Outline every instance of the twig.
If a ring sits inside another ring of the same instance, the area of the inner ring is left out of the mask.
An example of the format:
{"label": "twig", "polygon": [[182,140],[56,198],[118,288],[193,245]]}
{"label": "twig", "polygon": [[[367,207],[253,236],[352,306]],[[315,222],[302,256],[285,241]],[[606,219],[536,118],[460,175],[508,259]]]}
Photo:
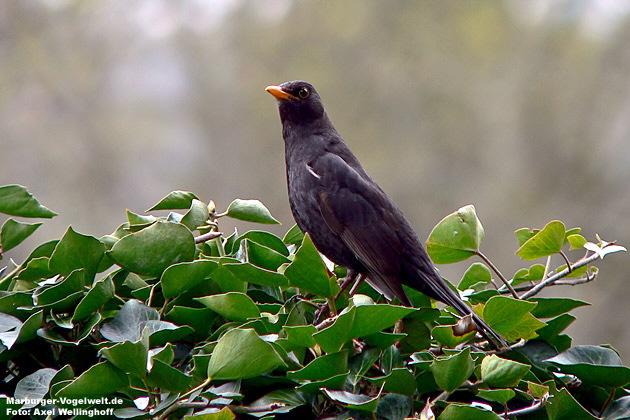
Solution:
{"label": "twig", "polygon": [[221,233],[223,232],[211,231],[204,234],[195,237],[195,243],[197,244],[211,240],[219,237],[223,234]]}
{"label": "twig", "polygon": [[499,415],[504,418],[532,413],[538,410],[543,406],[547,399],[545,396],[530,406],[523,408],[511,411],[507,411]]}
{"label": "twig", "polygon": [[552,276],[542,281],[530,289],[529,291],[522,295],[522,299],[526,299],[533,296],[537,294],[544,288],[549,285],[554,283],[558,280],[568,275],[570,272],[588,264],[598,259],[599,257],[598,253],[593,253],[591,256],[583,258],[577,262],[573,265],[566,268]]}
{"label": "twig", "polygon": [[493,270],[508,289],[515,299],[520,299],[518,295],[508,280],[498,269],[484,254],[479,251],[474,252]]}
{"label": "twig", "polygon": [[[547,286],[575,286],[590,282],[596,279],[597,275],[595,272],[594,274],[588,275],[588,274],[584,277],[577,278],[573,279],[561,280],[556,281]],[[535,284],[531,284],[529,285],[519,286],[514,288],[518,292],[527,292],[537,285]],[[499,290],[499,293],[504,295],[510,293],[507,289],[504,288]]]}

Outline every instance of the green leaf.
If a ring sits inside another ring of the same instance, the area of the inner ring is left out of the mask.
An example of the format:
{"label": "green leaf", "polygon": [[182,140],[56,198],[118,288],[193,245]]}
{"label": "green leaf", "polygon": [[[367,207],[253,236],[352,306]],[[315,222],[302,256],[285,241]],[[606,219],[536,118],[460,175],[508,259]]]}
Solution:
{"label": "green leaf", "polygon": [[20,222],[10,218],[5,221],[0,230],[0,245],[2,252],[6,252],[20,244],[22,242],[36,230],[43,223],[36,223],[32,224]]}
{"label": "green leaf", "polygon": [[137,300],[128,300],[118,312],[112,321],[102,326],[100,330],[101,334],[109,341],[118,342],[130,341],[134,342],[138,341],[142,338],[143,330],[147,329],[148,335],[157,334],[161,331],[168,330],[175,330],[179,328],[172,323],[159,320],[159,313],[154,309]]}
{"label": "green leaf", "polygon": [[255,284],[262,286],[276,286],[284,288],[289,285],[287,278],[283,274],[255,266],[249,263],[243,263],[235,264],[227,263],[222,265],[234,276],[239,280],[243,282]]}
{"label": "green leaf", "polygon": [[587,383],[607,387],[620,387],[630,383],[630,368],[623,365],[619,356],[615,351],[608,348],[590,345],[580,345],[569,349],[552,358],[545,360],[560,368],[561,372],[574,375]]}
{"label": "green leaf", "polygon": [[585,238],[581,235],[577,234],[573,234],[571,235],[567,235],[567,238],[566,238],[570,245],[570,249],[573,250],[578,249],[582,249],[586,243],[587,242]]}
{"label": "green leaf", "polygon": [[356,394],[345,391],[337,390],[323,389],[324,394],[333,401],[338,404],[349,409],[366,413],[373,413],[376,411],[380,397],[380,395],[373,397],[361,394]]}
{"label": "green leaf", "polygon": [[198,198],[194,193],[185,191],[173,191],[163,198],[156,204],[152,207],[145,211],[168,210],[188,209],[191,207],[193,200],[198,199]]}
{"label": "green leaf", "polygon": [[160,281],[164,298],[171,298],[189,290],[210,276],[210,274],[219,266],[216,262],[208,260],[197,260],[190,262],[184,262],[171,265],[163,272]]}
{"label": "green leaf", "polygon": [[432,230],[427,241],[427,250],[432,260],[438,264],[447,264],[462,261],[474,255],[479,251],[479,247],[484,238],[484,230],[477,216],[473,205],[467,205],[442,219]]}
{"label": "green leaf", "polygon": [[221,337],[213,351],[209,361],[207,373],[208,377],[214,380],[233,380],[250,378],[259,376],[281,366],[286,366],[284,362],[273,346],[263,340],[251,329],[232,329]]}
{"label": "green leaf", "polygon": [[548,386],[549,386],[552,403],[548,403],[544,405],[545,409],[546,409],[549,420],[597,420],[597,418],[588,412],[582,405],[578,403],[565,387],[558,391],[553,380],[543,383]]}
{"label": "green leaf", "polygon": [[514,361],[502,358],[496,355],[490,355],[484,357],[481,363],[481,379],[489,386],[497,388],[502,388],[515,387],[523,377],[529,372],[531,366]]}
{"label": "green leaf", "polygon": [[98,280],[78,304],[75,309],[72,319],[74,321],[80,321],[90,316],[97,311],[114,296],[115,288],[111,275]]}
{"label": "green leaf", "polygon": [[312,335],[317,332],[316,326],[312,325],[301,325],[291,326],[285,325],[283,328],[286,333],[287,339],[290,343],[297,346],[306,347],[313,347],[317,344],[315,340]]}
{"label": "green leaf", "polygon": [[297,224],[289,229],[285,235],[282,240],[286,244],[300,245],[302,242],[304,237],[304,233],[302,232]]}
{"label": "green leaf", "polygon": [[[415,311],[416,309],[396,305],[380,304],[354,306],[349,309],[345,309],[337,318],[333,324],[314,334],[313,337],[323,350],[328,353],[338,351],[347,342],[355,338],[367,336],[377,333],[386,328],[393,326],[398,320]],[[352,300],[356,301],[359,295],[355,295]]]}
{"label": "green leaf", "polygon": [[566,229],[564,224],[560,221],[555,220],[548,223],[545,227],[525,241],[516,252],[517,255],[526,260],[533,260],[555,254],[560,252],[565,242]]}
{"label": "green leaf", "polygon": [[247,240],[271,249],[285,256],[289,256],[289,252],[285,243],[277,236],[265,231],[255,230],[251,230],[237,238],[236,237],[229,248],[226,244],[226,253],[234,253],[238,251],[240,247],[240,243],[244,240]]}
{"label": "green leaf", "polygon": [[163,221],[158,221],[150,226],[135,233],[125,236],[114,245],[109,254],[120,266],[134,273],[156,277],[161,275],[168,266],[185,261],[192,261],[195,254],[195,245],[194,238],[190,230],[181,224]]}
{"label": "green leaf", "polygon": [[329,297],[334,297],[340,289],[335,281],[329,277],[328,272],[325,265],[313,243],[309,235],[306,234],[302,243],[296,254],[293,262],[286,269],[284,274],[294,286],[320,296]]}
{"label": "green leaf", "polygon": [[[108,362],[108,360],[94,365],[70,383],[59,390],[56,396],[59,400],[59,406],[76,407],[76,400],[80,398],[98,398],[112,394],[128,388],[129,382],[125,373]],[[65,405],[63,399],[68,399]]]}
{"label": "green leaf", "polygon": [[545,266],[541,264],[534,264],[528,269],[524,268],[519,270],[514,276],[513,280],[512,285],[515,286],[522,283],[530,281],[538,281],[542,280],[545,275]]}
{"label": "green leaf", "polygon": [[11,349],[15,344],[31,340],[36,337],[37,330],[42,326],[43,320],[43,311],[40,310],[30,316],[27,320],[23,322],[18,318],[4,313],[0,313],[0,340],[5,347]]}
{"label": "green leaf", "polygon": [[209,217],[209,213],[208,206],[204,203],[199,200],[193,199],[189,209],[187,213],[183,217],[180,223],[186,226],[192,231],[205,224]]}
{"label": "green leaf", "polygon": [[453,327],[456,325],[438,325],[432,329],[431,334],[435,339],[443,345],[448,348],[454,348],[458,345],[474,338],[475,336],[475,331],[471,331],[471,332],[462,336],[456,335],[454,334]]}
{"label": "green leaf", "polygon": [[579,307],[590,305],[590,303],[579,300],[567,298],[534,298],[530,298],[529,301],[537,303],[536,307],[530,312],[538,318],[551,318],[568,312]]}
{"label": "green leaf", "polygon": [[143,378],[147,375],[147,366],[149,346],[149,338],[145,335],[142,339],[136,342],[127,341],[110,346],[101,348],[100,353],[110,362],[115,366],[125,372]]}
{"label": "green leaf", "polygon": [[347,351],[341,351],[317,357],[306,366],[299,370],[287,372],[287,376],[291,379],[301,381],[307,380],[310,381],[319,381],[327,379],[340,374],[348,372],[348,356]]}
{"label": "green leaf", "polygon": [[248,239],[244,239],[246,240],[240,241],[239,254],[237,257],[240,261],[248,262],[256,266],[273,271],[277,271],[282,264],[287,264],[292,261],[284,255],[270,248]]}
{"label": "green leaf", "polygon": [[85,273],[83,269],[79,269],[74,271],[66,277],[61,279],[58,283],[43,286],[35,290],[33,294],[33,300],[36,305],[43,306],[57,303],[70,295],[77,292],[83,292],[86,281],[85,278]]}
{"label": "green leaf", "polygon": [[430,369],[438,386],[445,391],[452,392],[464,383],[471,375],[474,369],[475,364],[470,355],[470,347],[448,356],[441,356],[436,358],[430,365]]}
{"label": "green leaf", "polygon": [[251,318],[255,318],[260,317],[260,311],[252,299],[247,294],[236,292],[229,292],[229,293],[207,296],[195,299],[225,318],[229,320],[243,322]]}
{"label": "green leaf", "polygon": [[497,414],[482,407],[469,405],[461,403],[450,403],[438,417],[438,420],[468,420],[472,419],[479,420],[503,420]]}
{"label": "green leaf", "polygon": [[478,389],[477,396],[486,400],[500,403],[505,404],[510,400],[516,395],[515,391],[511,389]]}
{"label": "green leaf", "polygon": [[491,273],[486,265],[481,263],[473,263],[466,271],[460,282],[458,286],[457,286],[459,290],[465,290],[471,288],[476,288],[473,286],[480,285],[484,285],[490,283],[492,279]]}
{"label": "green leaf", "polygon": [[251,200],[235,199],[228,207],[226,214],[229,217],[240,220],[258,223],[269,224],[280,224],[280,222],[272,216],[268,209],[258,200]]}
{"label": "green leaf", "polygon": [[83,268],[85,271],[86,281],[89,285],[94,278],[100,263],[104,256],[106,250],[104,244],[94,237],[81,234],[68,227],[65,233],[56,246],[50,258],[49,268],[57,273],[64,275],[69,275],[72,271]]}
{"label": "green leaf", "polygon": [[487,301],[483,309],[483,318],[491,327],[508,341],[512,341],[520,339],[530,339],[536,336],[535,331],[544,326],[545,324],[534,317],[531,313],[535,307],[536,303],[500,296],[494,296]]}
{"label": "green leaf", "polygon": [[195,332],[198,339],[204,339],[208,337],[213,327],[213,322],[216,317],[216,313],[209,308],[195,308],[175,305],[166,315],[165,319],[177,325],[186,325],[191,327]]}
{"label": "green leaf", "polygon": [[12,216],[32,218],[52,218],[58,214],[44,206],[28,192],[26,187],[19,185],[8,185],[0,187],[0,213],[8,214]]}
{"label": "green leaf", "polygon": [[410,396],[414,395],[417,388],[414,375],[405,367],[391,369],[390,373],[382,377],[372,378],[365,378],[370,382],[378,386],[385,382],[384,391]]}
{"label": "green leaf", "polygon": [[51,381],[57,372],[57,369],[47,368],[42,368],[31,374],[25,376],[17,383],[13,397],[19,400],[27,400],[27,402],[22,405],[21,409],[27,409],[32,408],[38,405],[36,401],[44,398],[44,397],[48,392]]}
{"label": "green leaf", "polygon": [[192,377],[162,361],[158,359],[154,359],[151,371],[147,377],[147,385],[176,393],[182,393],[188,390],[192,381]]}

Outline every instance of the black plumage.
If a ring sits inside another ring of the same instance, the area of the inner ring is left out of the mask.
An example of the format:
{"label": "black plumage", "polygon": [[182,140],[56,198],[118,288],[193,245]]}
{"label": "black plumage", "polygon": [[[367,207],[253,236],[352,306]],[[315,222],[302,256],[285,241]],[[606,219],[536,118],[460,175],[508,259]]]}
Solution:
{"label": "black plumage", "polygon": [[335,263],[346,267],[350,272],[363,275],[374,288],[391,300],[397,298],[403,305],[412,306],[402,286],[404,284],[453,307],[462,315],[472,315],[482,334],[496,345],[503,347],[508,344],[465,304],[439,275],[412,226],[390,197],[368,175],[328,118],[320,97],[312,85],[303,81],[293,81],[266,88],[277,99],[285,144],[287,179],[291,210],[298,225],[304,232],[308,232],[318,250]]}

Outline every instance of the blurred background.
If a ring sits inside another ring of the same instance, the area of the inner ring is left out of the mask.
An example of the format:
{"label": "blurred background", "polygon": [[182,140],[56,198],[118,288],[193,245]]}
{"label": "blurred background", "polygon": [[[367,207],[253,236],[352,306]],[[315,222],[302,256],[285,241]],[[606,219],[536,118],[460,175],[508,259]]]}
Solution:
{"label": "blurred background", "polygon": [[[538,0],[389,2],[289,0],[102,0],[24,0],[0,2],[0,184],[25,184],[41,202],[60,214],[7,256],[20,262],[39,242],[60,237],[68,226],[96,237],[112,232],[125,218],[125,208],[141,213],[174,189],[193,191],[204,201],[213,199],[221,212],[235,198],[259,198],[284,225],[271,229],[280,236],[294,224],[287,203],[281,130],[275,101],[263,88],[296,78],[311,81],[321,94],[333,122],[370,173],[399,204],[424,239],[439,219],[467,204],[474,204],[487,233],[481,249],[508,275],[530,264],[513,255],[518,246],[513,231],[522,227],[539,228],[558,218],[570,227],[582,226],[589,241],[597,235],[630,246],[630,3],[625,0]],[[614,254],[597,263],[601,268],[598,280],[580,287],[549,287],[545,296],[571,296],[594,304],[573,312],[579,318],[568,330],[578,344],[611,343],[630,362],[628,254]],[[457,283],[470,262],[440,267],[446,277]],[[231,232],[235,225],[225,219],[221,230]],[[240,232],[261,226],[241,224]]]}

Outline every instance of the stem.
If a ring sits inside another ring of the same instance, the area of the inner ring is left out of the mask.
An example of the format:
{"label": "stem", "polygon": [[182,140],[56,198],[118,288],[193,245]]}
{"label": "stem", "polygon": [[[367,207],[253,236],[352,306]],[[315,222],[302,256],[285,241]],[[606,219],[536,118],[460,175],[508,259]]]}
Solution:
{"label": "stem", "polygon": [[613,401],[614,400],[614,396],[617,390],[617,387],[613,387],[611,390],[610,394],[602,407],[600,411],[600,412],[602,415]]}
{"label": "stem", "polygon": [[197,244],[208,241],[213,239],[218,238],[222,235],[222,232],[212,231],[200,235],[196,237],[195,238],[195,243]]}
{"label": "stem", "polygon": [[484,254],[479,251],[474,252],[495,272],[500,279],[505,285],[513,296],[515,299],[520,299],[518,295],[511,284],[510,284],[508,280],[498,269]]}
{"label": "stem", "polygon": [[526,299],[533,296],[537,294],[545,287],[568,275],[572,271],[583,266],[587,265],[592,262],[598,259],[599,257],[598,253],[593,253],[591,256],[583,258],[574,264],[540,282],[522,296],[522,299]]}

